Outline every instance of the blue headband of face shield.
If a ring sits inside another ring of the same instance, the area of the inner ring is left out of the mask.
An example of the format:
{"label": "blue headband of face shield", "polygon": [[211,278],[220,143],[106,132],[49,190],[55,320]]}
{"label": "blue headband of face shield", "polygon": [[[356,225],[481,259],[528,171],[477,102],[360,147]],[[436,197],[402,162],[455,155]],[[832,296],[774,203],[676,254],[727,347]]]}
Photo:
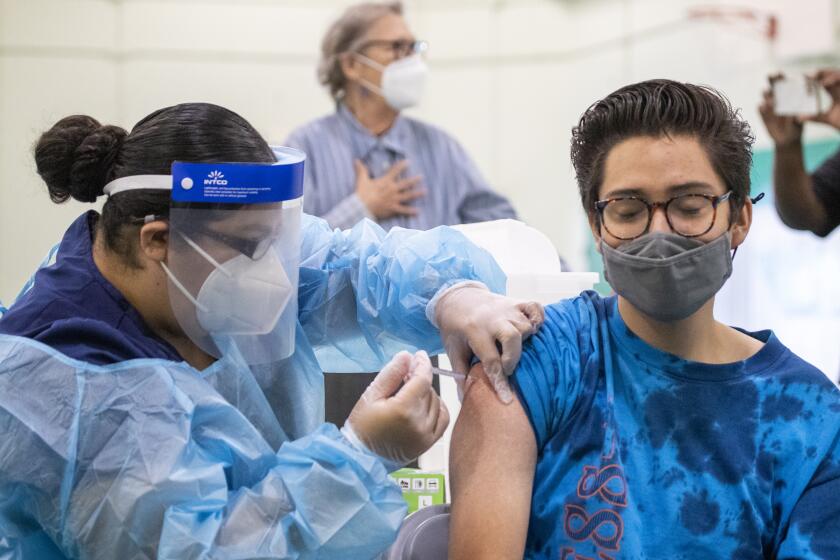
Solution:
{"label": "blue headband of face shield", "polygon": [[162,190],[171,190],[173,202],[215,203],[222,204],[262,204],[294,200],[302,197],[305,153],[297,149],[286,147],[271,147],[276,159],[276,163],[196,163],[175,161],[172,165],[171,175],[138,175],[123,177],[109,182],[104,189],[104,193],[111,196],[124,191],[145,189]]}

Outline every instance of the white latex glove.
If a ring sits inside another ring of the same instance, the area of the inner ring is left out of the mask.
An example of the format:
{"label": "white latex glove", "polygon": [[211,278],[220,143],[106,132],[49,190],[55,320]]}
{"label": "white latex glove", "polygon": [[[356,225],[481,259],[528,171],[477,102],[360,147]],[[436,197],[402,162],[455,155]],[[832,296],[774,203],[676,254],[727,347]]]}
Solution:
{"label": "white latex glove", "polygon": [[370,451],[382,458],[390,471],[405,465],[430,448],[443,434],[449,422],[449,414],[445,405],[432,387],[432,370],[428,355],[422,350],[413,355],[404,351],[397,354],[382,370],[368,387],[354,407],[342,431],[349,440],[356,445],[360,443]]}
{"label": "white latex glove", "polygon": [[[441,295],[435,306],[435,322],[440,330],[443,342],[454,371],[469,374],[472,355],[477,356],[501,401],[507,404],[514,400],[507,378],[514,370],[521,356],[522,341],[536,332],[544,322],[545,314],[543,306],[536,302],[525,302],[492,293],[483,285],[476,283],[464,283],[453,287]],[[462,396],[464,389],[463,383],[458,383],[458,389]]]}

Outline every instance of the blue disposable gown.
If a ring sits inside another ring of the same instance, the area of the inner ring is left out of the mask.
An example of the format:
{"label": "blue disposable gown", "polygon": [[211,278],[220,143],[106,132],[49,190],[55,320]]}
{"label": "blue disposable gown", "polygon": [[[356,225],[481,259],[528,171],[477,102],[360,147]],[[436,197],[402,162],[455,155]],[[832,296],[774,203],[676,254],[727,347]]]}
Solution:
{"label": "blue disposable gown", "polygon": [[[331,231],[321,219],[304,217],[299,298],[300,315],[294,356],[271,366],[248,368],[234,350],[200,373],[179,359],[168,345],[130,320],[132,310],[116,298],[121,317],[106,317],[110,299],[120,295],[100,278],[84,279],[83,267],[91,265],[89,215],[78,219],[61,243],[56,264],[38,271],[33,286],[0,321],[0,345],[0,559],[119,558],[372,558],[391,543],[406,511],[400,492],[389,480],[382,460],[351,445],[333,425],[323,424],[323,368],[329,371],[377,371],[398,349],[423,348],[432,353],[442,350],[438,331],[426,320],[426,304],[438,290],[464,279],[480,279],[496,292],[503,292],[504,276],[490,256],[447,227],[423,232],[395,229],[388,234],[371,222],[362,222],[349,232]],[[102,288],[106,297],[92,302],[88,290]]]}

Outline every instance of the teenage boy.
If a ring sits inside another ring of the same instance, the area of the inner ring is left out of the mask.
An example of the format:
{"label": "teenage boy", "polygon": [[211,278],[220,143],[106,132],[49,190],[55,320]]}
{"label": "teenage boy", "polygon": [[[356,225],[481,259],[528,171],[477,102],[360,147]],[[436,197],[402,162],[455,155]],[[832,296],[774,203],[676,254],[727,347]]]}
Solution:
{"label": "teenage boy", "polygon": [[571,153],[583,204],[605,265],[605,274],[618,296],[602,298],[590,291],[547,308],[544,328],[527,343],[512,382],[518,398],[508,407],[498,400],[477,365],[453,436],[451,461],[453,496],[450,554],[452,559],[513,558],[589,559],[840,558],[840,392],[822,373],[795,355],[770,331],[747,332],[716,322],[713,313],[714,297],[731,273],[733,252],[745,241],[751,223],[752,202],[749,198],[752,136],[749,127],[723,96],[710,88],[655,79],[625,87],[590,106],[573,132]]}

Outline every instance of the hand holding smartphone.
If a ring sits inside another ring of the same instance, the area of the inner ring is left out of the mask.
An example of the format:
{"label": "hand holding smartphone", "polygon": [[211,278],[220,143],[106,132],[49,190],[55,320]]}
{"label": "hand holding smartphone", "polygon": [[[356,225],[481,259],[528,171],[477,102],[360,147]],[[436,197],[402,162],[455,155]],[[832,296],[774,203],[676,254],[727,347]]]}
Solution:
{"label": "hand holding smartphone", "polygon": [[800,74],[799,75],[781,76],[771,80],[774,104],[774,113],[780,116],[812,117],[823,113],[830,107],[831,101],[826,91],[815,78]]}

